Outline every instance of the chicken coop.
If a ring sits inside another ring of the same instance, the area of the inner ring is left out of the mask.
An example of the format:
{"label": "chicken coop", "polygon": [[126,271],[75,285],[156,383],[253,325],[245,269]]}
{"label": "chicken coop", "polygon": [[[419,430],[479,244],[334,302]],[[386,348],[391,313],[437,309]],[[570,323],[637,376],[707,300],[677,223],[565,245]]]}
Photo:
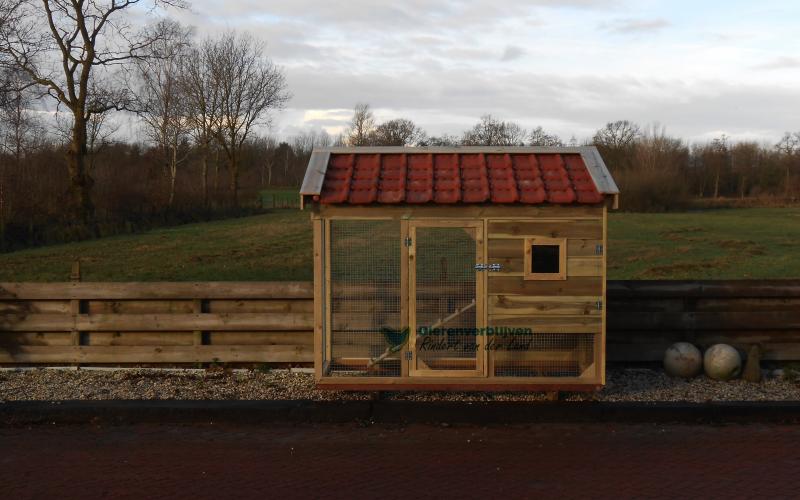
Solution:
{"label": "chicken coop", "polygon": [[616,208],[619,190],[595,147],[461,147],[457,148],[316,148],[311,157],[301,190],[301,207],[310,211],[313,225],[315,332],[315,376],[318,387],[353,390],[595,390],[605,383],[606,270],[607,210]]}

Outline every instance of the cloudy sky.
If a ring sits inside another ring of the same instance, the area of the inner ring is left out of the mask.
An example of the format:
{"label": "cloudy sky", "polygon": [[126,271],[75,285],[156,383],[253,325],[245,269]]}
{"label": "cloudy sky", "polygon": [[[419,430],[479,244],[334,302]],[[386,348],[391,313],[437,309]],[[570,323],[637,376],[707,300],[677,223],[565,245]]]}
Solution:
{"label": "cloudy sky", "polygon": [[287,109],[276,116],[272,132],[283,136],[316,127],[336,134],[345,125],[356,102],[369,102],[380,119],[407,117],[416,121],[432,134],[459,133],[487,112],[530,128],[538,125],[567,139],[573,134],[581,140],[609,120],[628,119],[644,124],[659,122],[671,133],[698,142],[724,133],[736,139],[745,138],[775,142],[785,130],[800,130],[800,38],[797,34],[800,2],[788,0],[667,1],[645,0],[394,0],[225,0],[192,0],[192,10],[177,16],[184,22],[196,26],[200,35],[232,28],[249,31],[266,42],[268,54],[285,69],[293,97]]}

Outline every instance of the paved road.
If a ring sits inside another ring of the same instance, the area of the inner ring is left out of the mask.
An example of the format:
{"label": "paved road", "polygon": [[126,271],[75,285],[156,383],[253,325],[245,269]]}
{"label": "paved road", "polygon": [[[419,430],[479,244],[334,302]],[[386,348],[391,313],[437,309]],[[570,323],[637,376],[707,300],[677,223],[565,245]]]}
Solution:
{"label": "paved road", "polygon": [[0,429],[0,498],[303,498],[448,498],[537,498],[706,497],[747,498],[796,497],[800,494],[800,426],[734,425],[727,426],[649,425],[547,425],[502,427],[347,425],[258,426],[202,425],[67,426]]}

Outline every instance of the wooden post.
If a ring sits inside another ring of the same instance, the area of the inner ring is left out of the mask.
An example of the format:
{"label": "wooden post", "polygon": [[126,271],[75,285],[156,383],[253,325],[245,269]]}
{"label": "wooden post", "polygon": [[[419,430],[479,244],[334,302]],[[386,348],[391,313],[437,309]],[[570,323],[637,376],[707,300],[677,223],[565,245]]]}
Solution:
{"label": "wooden post", "polygon": [[761,369],[760,365],[761,349],[759,345],[752,345],[749,350],[743,375],[743,377],[746,381],[756,383],[761,381]]}
{"label": "wooden post", "polygon": [[81,269],[80,260],[76,259],[72,265],[70,277],[70,282],[81,282]]}

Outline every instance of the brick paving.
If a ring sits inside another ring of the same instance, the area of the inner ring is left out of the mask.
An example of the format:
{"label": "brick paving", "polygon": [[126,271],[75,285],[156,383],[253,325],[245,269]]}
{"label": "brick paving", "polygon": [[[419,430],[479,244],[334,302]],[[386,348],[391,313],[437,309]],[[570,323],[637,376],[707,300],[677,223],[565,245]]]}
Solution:
{"label": "brick paving", "polygon": [[141,425],[125,426],[43,426],[0,429],[0,498],[323,498],[380,498],[543,498],[566,497],[601,498],[641,498],[724,497],[731,498],[796,497],[800,489],[800,426],[759,425],[702,426],[684,425],[545,425],[478,427],[469,426],[307,425]]}

